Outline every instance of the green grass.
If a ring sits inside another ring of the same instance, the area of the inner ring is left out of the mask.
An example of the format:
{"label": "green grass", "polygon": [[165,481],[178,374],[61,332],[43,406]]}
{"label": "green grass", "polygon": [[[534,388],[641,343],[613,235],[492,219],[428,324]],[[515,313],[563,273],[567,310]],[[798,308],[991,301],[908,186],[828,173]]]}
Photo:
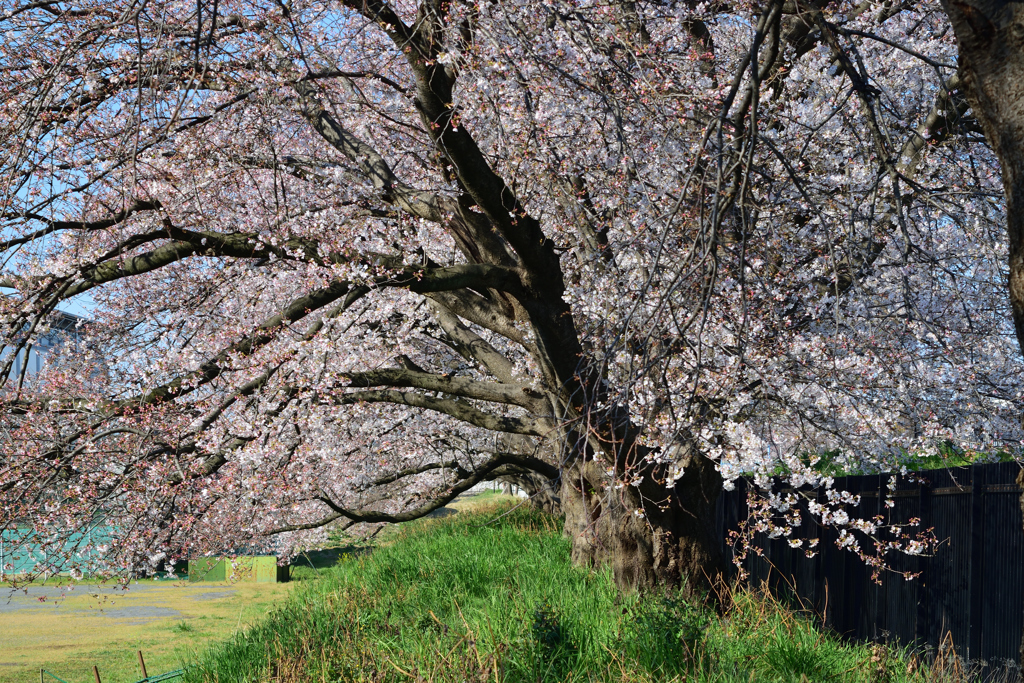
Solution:
{"label": "green grass", "polygon": [[736,592],[723,615],[670,594],[641,597],[619,594],[608,573],[587,571],[570,564],[568,541],[560,535],[560,521],[524,507],[511,511],[507,503],[489,509],[406,526],[370,554],[340,556],[338,566],[318,569],[320,579],[300,585],[289,601],[251,629],[194,659],[186,683],[272,680],[279,681],[693,681],[710,682],[886,681],[923,680],[907,675],[907,661],[894,652],[847,644],[816,629],[810,620],[750,592]]}

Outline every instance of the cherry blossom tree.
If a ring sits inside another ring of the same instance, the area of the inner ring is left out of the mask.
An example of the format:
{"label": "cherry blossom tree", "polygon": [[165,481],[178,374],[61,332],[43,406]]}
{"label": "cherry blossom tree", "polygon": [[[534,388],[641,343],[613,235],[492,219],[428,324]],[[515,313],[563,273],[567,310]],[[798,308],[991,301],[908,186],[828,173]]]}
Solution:
{"label": "cherry blossom tree", "polygon": [[[830,492],[813,510],[819,521],[839,527],[842,545],[878,561],[889,551],[920,552],[909,530],[846,514],[851,499],[833,488],[836,471],[898,470],[942,443],[979,453],[1020,448],[1021,363],[1003,287],[1007,274],[1006,209],[997,159],[983,139],[993,128],[964,95],[950,20],[937,3],[694,2],[278,0],[48,2],[7,3],[2,10],[3,257],[4,424],[0,482],[2,526],[31,529],[70,555],[69,534],[102,521],[111,528],[110,566],[132,568],[190,554],[274,543],[282,553],[320,541],[330,526],[403,521],[426,515],[481,481],[510,477],[564,513],[575,561],[611,565],[621,587],[714,583],[723,567],[712,523],[718,491],[747,475],[768,491],[756,528],[777,536],[791,532],[793,497],[770,492],[771,475]],[[83,296],[91,301],[92,321],[37,376],[10,376],[14,356],[44,334],[56,308]]]}

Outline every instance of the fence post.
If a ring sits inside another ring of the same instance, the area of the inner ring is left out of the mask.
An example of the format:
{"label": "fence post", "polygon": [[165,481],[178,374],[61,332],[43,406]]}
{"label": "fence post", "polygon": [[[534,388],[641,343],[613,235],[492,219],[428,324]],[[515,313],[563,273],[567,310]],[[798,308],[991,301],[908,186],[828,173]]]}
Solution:
{"label": "fence post", "polygon": [[982,625],[984,542],[984,503],[985,471],[983,467],[972,466],[971,513],[971,560],[969,588],[970,592],[970,606],[968,660],[981,660],[982,632]]}
{"label": "fence post", "polygon": [[[878,642],[882,639],[881,633],[888,630],[885,606],[887,602],[887,585],[880,586],[873,583],[865,588],[865,603],[870,605],[868,618],[865,622],[865,631],[864,638],[872,642]],[[885,502],[888,494],[887,475],[880,474],[872,477],[874,481],[872,485],[873,492],[875,516],[879,516],[891,522],[891,516]]]}
{"label": "fence post", "polygon": [[95,683],[101,683],[100,674],[99,676],[98,667],[94,664],[93,668],[95,680]]}
{"label": "fence post", "polygon": [[[931,559],[919,555],[916,560],[918,572],[916,591],[917,596],[915,632],[916,646],[928,644],[928,639],[931,628],[931,615],[935,604],[933,587],[931,585]],[[930,481],[925,483],[919,483],[918,490],[918,514],[922,527],[926,528],[932,517],[932,506],[931,485]]]}
{"label": "fence post", "polygon": [[148,675],[142,652],[137,650],[138,658],[139,662],[142,673],[143,679],[148,679]]}
{"label": "fence post", "polygon": [[[818,542],[815,546],[816,552],[811,560],[815,578],[813,589],[815,595],[814,608],[822,615],[823,623],[827,626],[834,626],[834,621],[827,612],[828,604],[828,586],[823,567],[822,559],[824,551],[824,534],[821,526],[814,521],[808,512],[808,523],[813,525],[814,537]],[[824,495],[821,486],[815,492],[815,502],[821,504]]]}

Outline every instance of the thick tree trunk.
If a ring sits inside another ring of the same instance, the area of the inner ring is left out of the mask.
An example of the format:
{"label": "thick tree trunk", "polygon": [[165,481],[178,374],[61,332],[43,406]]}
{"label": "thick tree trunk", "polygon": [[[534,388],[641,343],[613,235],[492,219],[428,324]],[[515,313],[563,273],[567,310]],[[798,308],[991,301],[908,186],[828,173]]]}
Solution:
{"label": "thick tree trunk", "polygon": [[1007,205],[1009,252],[1009,290],[1014,324],[1018,341],[1024,351],[1024,4],[1002,0],[943,0],[943,6],[950,18],[958,41],[960,69],[968,100],[984,131],[986,139],[999,158]]}
{"label": "thick tree trunk", "polygon": [[562,507],[565,514],[565,531],[572,541],[573,562],[587,566],[611,565],[617,586],[624,590],[644,590],[658,586],[679,587],[689,594],[706,595],[716,601],[724,567],[720,544],[714,534],[715,503],[721,488],[721,478],[711,461],[696,453],[686,458],[685,473],[671,490],[658,483],[655,471],[647,472],[640,485],[617,487],[603,465],[593,460],[577,464],[563,472]]}
{"label": "thick tree trunk", "polygon": [[[1019,345],[1024,353],[1024,4],[1002,0],[941,0],[950,19],[958,42],[960,71],[967,98],[984,131],[987,142],[995,152],[1000,163],[1006,201],[1009,254],[1009,290],[1014,326]],[[1016,482],[1024,489],[1024,471]],[[1020,662],[1024,662],[1024,638],[1022,638]],[[1024,513],[1024,493],[1020,505]]]}

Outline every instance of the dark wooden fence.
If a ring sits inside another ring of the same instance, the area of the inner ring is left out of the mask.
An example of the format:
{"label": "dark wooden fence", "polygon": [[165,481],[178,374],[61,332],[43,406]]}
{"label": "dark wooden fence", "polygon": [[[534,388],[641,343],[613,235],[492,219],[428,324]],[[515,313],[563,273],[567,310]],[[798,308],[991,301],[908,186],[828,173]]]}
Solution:
{"label": "dark wooden fence", "polygon": [[[944,641],[952,643],[958,656],[988,670],[1019,671],[1021,642],[1024,631],[1024,531],[1020,503],[1021,488],[1015,483],[1021,467],[1013,462],[922,472],[923,485],[900,482],[895,489],[893,509],[884,506],[889,475],[838,478],[835,487],[861,495],[860,505],[849,512],[865,519],[880,515],[891,522],[905,522],[913,517],[921,518],[921,528],[932,528],[942,544],[932,557],[890,556],[893,568],[922,573],[918,579],[908,581],[893,573],[883,574],[881,586],[871,581],[871,570],[854,553],[836,547],[837,532],[810,523],[804,509],[804,523],[793,536],[819,540],[817,556],[807,559],[804,549],[791,549],[786,539],[755,538],[764,556],[750,555],[745,562],[753,586],[766,584],[775,594],[798,598],[804,606],[815,611],[831,629],[850,638],[871,641],[897,642],[934,654]],[[746,517],[746,488],[738,485],[735,491],[724,493],[719,502],[719,528],[723,538]],[[726,540],[726,557],[732,558],[733,549]]]}

